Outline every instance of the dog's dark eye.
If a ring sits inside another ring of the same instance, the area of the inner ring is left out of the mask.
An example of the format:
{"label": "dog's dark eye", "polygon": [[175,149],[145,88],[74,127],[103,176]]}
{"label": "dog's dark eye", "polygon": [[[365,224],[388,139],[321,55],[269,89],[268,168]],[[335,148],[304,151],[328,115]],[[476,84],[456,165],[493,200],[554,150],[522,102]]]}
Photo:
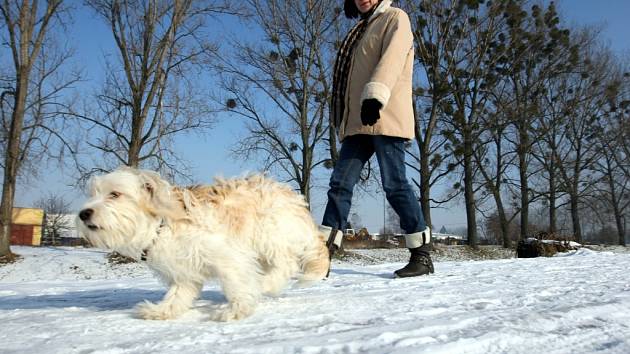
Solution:
{"label": "dog's dark eye", "polygon": [[115,192],[111,192],[110,195],[111,198],[115,199],[119,197],[120,197],[121,193],[117,192],[113,191]]}

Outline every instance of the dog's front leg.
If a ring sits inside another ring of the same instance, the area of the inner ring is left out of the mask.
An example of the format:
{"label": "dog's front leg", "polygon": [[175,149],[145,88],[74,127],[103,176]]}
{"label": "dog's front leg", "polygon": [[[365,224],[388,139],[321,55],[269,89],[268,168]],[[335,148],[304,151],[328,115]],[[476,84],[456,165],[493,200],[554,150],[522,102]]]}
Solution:
{"label": "dog's front leg", "polygon": [[175,318],[187,311],[192,306],[193,302],[198,296],[202,288],[202,284],[196,283],[189,283],[185,284],[179,283],[173,283],[164,297],[162,301],[156,304],[146,301],[138,305],[136,309],[139,317],[144,319],[157,320],[165,320]]}
{"label": "dog's front leg", "polygon": [[211,315],[211,319],[217,321],[225,321],[238,320],[247,317],[253,313],[261,296],[261,277],[260,270],[253,264],[247,265],[246,261],[229,268],[229,271],[225,271],[217,274],[227,300],[228,304],[213,314]]}

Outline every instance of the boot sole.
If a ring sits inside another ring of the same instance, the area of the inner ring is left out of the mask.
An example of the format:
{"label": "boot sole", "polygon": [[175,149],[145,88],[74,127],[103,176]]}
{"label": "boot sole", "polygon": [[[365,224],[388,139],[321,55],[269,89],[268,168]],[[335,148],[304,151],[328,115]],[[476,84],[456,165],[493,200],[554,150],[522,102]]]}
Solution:
{"label": "boot sole", "polygon": [[401,278],[399,279],[406,278],[410,278],[419,277],[428,276],[432,274],[434,274],[434,272],[430,272],[430,273],[420,275],[408,276],[402,277],[395,273],[394,272],[393,277],[394,279]]}

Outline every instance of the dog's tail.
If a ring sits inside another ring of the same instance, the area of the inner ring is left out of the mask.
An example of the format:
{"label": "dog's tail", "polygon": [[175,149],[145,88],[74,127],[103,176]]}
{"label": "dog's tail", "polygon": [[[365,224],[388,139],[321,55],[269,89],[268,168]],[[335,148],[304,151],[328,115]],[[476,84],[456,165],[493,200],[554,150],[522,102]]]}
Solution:
{"label": "dog's tail", "polygon": [[301,266],[302,270],[302,274],[300,278],[300,283],[309,283],[320,280],[325,278],[328,272],[330,265],[329,253],[325,243],[325,239],[323,233],[317,231],[317,240],[313,242],[310,248],[306,250],[302,258]]}

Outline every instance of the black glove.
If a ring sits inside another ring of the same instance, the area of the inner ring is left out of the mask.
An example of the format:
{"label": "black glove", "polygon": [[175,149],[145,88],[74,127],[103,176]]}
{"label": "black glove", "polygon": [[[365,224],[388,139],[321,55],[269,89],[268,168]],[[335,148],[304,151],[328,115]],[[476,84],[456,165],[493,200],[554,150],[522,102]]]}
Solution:
{"label": "black glove", "polygon": [[367,125],[372,126],[376,123],[379,118],[380,120],[380,109],[382,108],[382,104],[376,99],[370,98],[372,99],[365,99],[362,104],[361,109],[361,120],[363,125]]}

